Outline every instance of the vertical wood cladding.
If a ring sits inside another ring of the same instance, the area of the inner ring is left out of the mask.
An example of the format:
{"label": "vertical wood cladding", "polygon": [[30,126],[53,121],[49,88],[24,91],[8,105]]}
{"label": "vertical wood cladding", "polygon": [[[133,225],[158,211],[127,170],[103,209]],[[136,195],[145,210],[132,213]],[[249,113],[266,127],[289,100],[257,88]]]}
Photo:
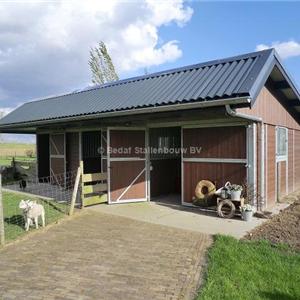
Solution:
{"label": "vertical wood cladding", "polygon": [[67,172],[74,172],[78,169],[79,165],[79,133],[75,132],[73,133],[67,133],[66,136],[66,160]]}
{"label": "vertical wood cladding", "polygon": [[288,193],[293,192],[294,190],[294,147],[294,131],[293,129],[289,129],[288,134]]}
{"label": "vertical wood cladding", "polygon": [[191,203],[193,198],[195,194],[195,190],[197,183],[201,180],[209,180],[216,184],[217,188],[222,187],[228,180],[232,183],[237,183],[241,184],[245,182],[246,178],[246,168],[244,164],[228,163],[204,163],[184,162],[184,202]]}
{"label": "vertical wood cladding", "polygon": [[[258,123],[260,124],[257,124],[257,153],[256,158],[257,174],[256,178],[257,194],[257,198],[258,202],[262,199],[260,197],[261,195],[261,173],[261,149],[262,143],[263,141],[261,140],[262,138],[261,132],[262,124]],[[258,203],[258,204],[260,208],[261,204],[260,206],[261,203]]]}
{"label": "vertical wood cladding", "polygon": [[135,150],[139,149],[143,150],[145,146],[145,130],[112,130],[110,136],[110,148],[111,150],[110,157],[139,157],[144,158],[145,154]]}
{"label": "vertical wood cladding", "polygon": [[64,155],[65,149],[65,138],[64,134],[51,134],[50,137],[50,155]]}
{"label": "vertical wood cladding", "polygon": [[63,134],[50,134],[50,176],[52,176],[52,183],[56,184],[63,185],[65,181],[65,135]]}
{"label": "vertical wood cladding", "polygon": [[295,157],[295,188],[300,188],[300,131],[298,130],[296,131],[295,132],[295,147],[294,151]]}
{"label": "vertical wood cladding", "polygon": [[[111,201],[117,201],[121,195],[132,183],[135,179],[142,171],[145,167],[145,161],[111,161],[110,178],[110,188],[111,192],[110,196]],[[146,180],[145,176],[146,172],[144,171],[141,175],[121,198],[120,200],[137,199],[142,199],[146,198]]]}
{"label": "vertical wood cladding", "polygon": [[51,169],[51,183],[56,184],[63,185],[65,181],[65,172],[64,159],[62,158],[52,158],[50,159]]}
{"label": "vertical wood cladding", "polygon": [[[110,201],[134,200],[137,199],[146,199],[146,175],[145,160],[141,160],[140,158],[145,158],[145,152],[136,153],[135,148],[137,147],[144,151],[145,145],[145,130],[110,130],[110,145],[111,149],[110,156],[110,167],[109,171],[110,175]],[[119,151],[115,152],[117,148]],[[130,156],[130,160],[125,160],[129,158]],[[128,152],[126,151],[132,149]]]}
{"label": "vertical wood cladding", "polygon": [[275,126],[269,125],[267,125],[267,142],[268,144],[266,145],[267,149],[267,173],[268,171],[267,178],[267,206],[269,207],[275,204],[276,200],[276,135]]}
{"label": "vertical wood cladding", "polygon": [[278,188],[279,198],[285,196],[286,194],[286,168],[287,166],[286,161],[282,161],[278,163]]}
{"label": "vertical wood cladding", "polygon": [[49,134],[38,134],[37,137],[37,152],[38,172],[38,177],[40,178],[49,177],[50,175],[50,161],[49,142]]}
{"label": "vertical wood cladding", "polygon": [[[184,129],[183,132],[183,145],[187,152],[183,157],[192,158],[221,158],[242,159],[246,158],[246,127],[238,126],[233,126],[231,127],[198,128]],[[201,153],[192,153],[192,147],[201,147]]]}
{"label": "vertical wood cladding", "polygon": [[273,125],[282,126],[294,129],[300,130],[300,126],[290,113],[287,110],[282,104],[287,102],[278,95],[277,95],[275,91],[272,87],[268,86],[269,87],[263,87],[260,93],[257,98],[257,99],[252,108],[244,108],[238,109],[238,112],[247,113],[245,114],[261,117],[264,123]]}

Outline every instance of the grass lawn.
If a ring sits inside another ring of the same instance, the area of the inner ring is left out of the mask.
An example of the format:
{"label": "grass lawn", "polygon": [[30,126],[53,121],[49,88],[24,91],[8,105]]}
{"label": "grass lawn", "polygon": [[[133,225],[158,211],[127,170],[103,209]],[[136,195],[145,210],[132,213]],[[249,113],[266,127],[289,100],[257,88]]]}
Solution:
{"label": "grass lawn", "polygon": [[[13,156],[0,156],[0,166],[10,166],[13,158]],[[36,157],[30,157],[32,158],[25,156],[16,156],[14,161],[23,162],[27,163],[25,162],[31,163],[29,162],[34,162],[36,161]]]}
{"label": "grass lawn", "polygon": [[267,241],[256,242],[252,241],[240,241],[230,237],[224,236],[216,236],[214,244],[209,253],[208,271],[206,277],[205,283],[201,289],[197,300],[212,299],[228,299],[232,300],[240,299],[244,300],[265,299],[292,300],[300,299],[300,252],[294,252],[287,246],[279,245],[274,247]]}
{"label": "grass lawn", "polygon": [[[5,237],[7,241],[13,240],[26,233],[24,229],[24,220],[22,214],[22,212],[19,208],[19,202],[23,199],[29,199],[28,196],[24,198],[24,196],[18,194],[7,192],[3,192],[4,220],[5,218]],[[43,205],[45,210],[45,215],[46,225],[55,222],[64,216],[67,208],[66,204],[60,204],[53,201],[49,201],[36,198],[32,198],[29,200],[34,200]],[[30,231],[35,230],[35,228],[31,226]],[[39,220],[40,224],[42,222]]]}
{"label": "grass lawn", "polygon": [[0,166],[6,166],[11,165],[12,158],[15,157],[15,160],[20,161],[31,162],[36,160],[36,158],[34,157],[28,157],[26,153],[30,150],[35,156],[35,144],[17,143],[0,143]]}

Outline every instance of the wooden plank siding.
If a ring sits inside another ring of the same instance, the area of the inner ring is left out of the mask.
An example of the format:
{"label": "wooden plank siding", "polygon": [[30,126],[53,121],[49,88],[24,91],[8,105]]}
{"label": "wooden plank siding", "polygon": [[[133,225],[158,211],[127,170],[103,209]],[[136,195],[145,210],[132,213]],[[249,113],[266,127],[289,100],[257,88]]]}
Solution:
{"label": "wooden plank siding", "polygon": [[300,188],[300,131],[295,131],[295,147],[294,151],[295,157],[295,188]]}
{"label": "wooden plank siding", "polygon": [[293,192],[294,190],[294,131],[293,129],[289,129],[288,132],[288,193]]}
{"label": "wooden plank siding", "polygon": [[66,173],[65,164],[65,135],[64,133],[61,133],[57,134],[50,134],[49,139],[50,137],[50,171],[51,181],[53,184],[64,185],[65,183],[65,177]]}
{"label": "wooden plank siding", "polygon": [[[221,158],[242,159],[246,158],[246,127],[239,126],[235,126],[229,127],[198,128],[192,128],[184,129],[183,132],[184,136],[183,141],[183,147],[187,149],[187,153],[183,153],[185,158]],[[194,153],[190,150],[197,147],[201,147],[201,152]]]}
{"label": "wooden plank siding", "polygon": [[[147,190],[146,179],[145,140],[145,130],[128,130],[110,129],[109,134],[109,143],[110,147],[109,160],[110,166],[108,170],[109,176],[109,203],[117,202],[128,201],[145,201],[147,196],[146,193]],[[135,150],[136,147],[144,150],[137,153]],[[119,149],[121,151],[114,152],[114,151]],[[128,153],[127,150],[131,150]]]}
{"label": "wooden plank siding", "polygon": [[277,182],[279,191],[278,190],[279,196],[278,194],[279,198],[280,198],[286,195],[286,169],[287,165],[286,161],[282,161],[278,163],[278,182],[279,180],[278,184]]}
{"label": "wooden plank siding", "polygon": [[[241,108],[237,109],[238,112],[262,118],[262,120],[265,125],[265,195],[268,208],[272,206],[276,203],[278,197],[280,198],[288,193],[293,192],[297,187],[300,188],[300,179],[296,179],[300,177],[300,150],[300,134],[298,138],[299,141],[296,141],[297,132],[300,132],[300,125],[285,105],[286,101],[273,87],[270,81],[268,81],[259,94],[252,108]],[[277,167],[276,162],[276,126],[284,127],[288,129],[288,154],[287,161],[279,162]],[[260,138],[260,126],[258,123],[257,142],[257,185],[259,191],[260,185],[260,153],[261,149]],[[297,161],[297,156],[298,156],[299,164]],[[295,185],[297,181],[299,185]],[[276,173],[279,176],[276,178]]]}
{"label": "wooden plank siding", "polygon": [[216,184],[217,188],[221,187],[228,181],[235,183],[244,183],[246,179],[246,169],[245,165],[241,164],[231,163],[206,163],[184,162],[184,202],[191,203],[195,194],[195,190],[197,183],[201,180],[209,180]]}
{"label": "wooden plank siding", "polygon": [[[113,134],[111,134],[110,139],[110,157],[137,157],[144,158],[146,154],[140,153],[136,153],[135,149],[138,148],[144,149],[145,145],[145,130],[113,130]],[[122,149],[124,150],[122,153]]]}
{"label": "wooden plank siding", "polygon": [[79,133],[73,132],[71,133],[67,133],[66,136],[66,162],[67,172],[76,172],[79,166]]}
{"label": "wooden plank siding", "polygon": [[[258,123],[256,128],[257,130],[257,147],[256,164],[257,168],[256,170],[257,174],[256,179],[257,192],[256,190],[258,206],[261,207],[261,201],[264,199],[261,199],[261,162],[261,150],[262,140],[261,130],[262,124]],[[250,190],[253,190],[251,187],[250,188]]]}
{"label": "wooden plank siding", "polygon": [[279,96],[274,92],[270,86],[266,87],[265,85],[260,93],[257,98],[252,108],[243,108],[237,109],[237,111],[243,113],[254,116],[262,118],[264,123],[272,125],[287,127],[288,128],[300,130],[300,126],[290,113],[287,110],[283,105],[284,101],[285,100],[281,100]]}
{"label": "wooden plank siding", "polygon": [[[232,183],[243,184],[246,180],[247,172],[246,163],[218,162],[199,162],[197,159],[245,159],[246,161],[247,155],[246,147],[247,143],[246,140],[247,135],[245,126],[227,126],[225,127],[197,128],[189,128],[183,129],[183,146],[186,152],[183,156],[183,200],[187,203],[191,203],[195,194],[195,189],[198,182],[202,180],[209,180],[216,184],[217,188],[222,187],[228,180]],[[201,152],[193,152],[189,150],[193,147],[202,147]]]}
{"label": "wooden plank siding", "polygon": [[276,168],[276,137],[275,126],[271,125],[267,125],[267,173],[268,171],[267,178],[267,206],[269,207],[274,205],[276,201]]}
{"label": "wooden plank siding", "polygon": [[[145,168],[145,161],[111,161],[110,178],[110,188],[111,192],[110,197],[110,201],[114,202],[117,201],[122,194],[131,184],[135,179],[140,172]],[[145,176],[146,172],[143,172],[136,181],[128,190],[122,197],[122,200],[133,199],[139,199],[146,198],[146,194],[145,183],[146,179]]]}

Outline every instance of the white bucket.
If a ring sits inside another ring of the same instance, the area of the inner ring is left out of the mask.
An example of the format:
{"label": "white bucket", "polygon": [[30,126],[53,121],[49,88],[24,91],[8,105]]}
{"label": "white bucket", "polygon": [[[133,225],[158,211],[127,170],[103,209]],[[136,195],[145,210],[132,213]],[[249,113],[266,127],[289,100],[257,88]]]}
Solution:
{"label": "white bucket", "polygon": [[240,200],[241,195],[241,191],[230,191],[230,194],[231,200],[236,200],[236,201]]}
{"label": "white bucket", "polygon": [[252,211],[243,211],[242,214],[242,218],[243,220],[248,222],[251,221],[252,221],[253,213]]}

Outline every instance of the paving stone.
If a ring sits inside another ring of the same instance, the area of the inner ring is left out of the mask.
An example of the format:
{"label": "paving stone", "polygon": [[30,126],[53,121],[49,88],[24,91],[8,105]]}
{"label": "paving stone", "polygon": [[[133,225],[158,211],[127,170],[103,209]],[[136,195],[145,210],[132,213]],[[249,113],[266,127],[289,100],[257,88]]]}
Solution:
{"label": "paving stone", "polygon": [[163,226],[96,212],[86,212],[45,230],[32,235],[25,239],[7,246],[0,250],[0,300],[17,299],[88,299],[122,299],[126,300],[145,299],[193,299],[199,285],[199,275],[205,263],[205,254],[212,241],[210,236],[200,233]]}

